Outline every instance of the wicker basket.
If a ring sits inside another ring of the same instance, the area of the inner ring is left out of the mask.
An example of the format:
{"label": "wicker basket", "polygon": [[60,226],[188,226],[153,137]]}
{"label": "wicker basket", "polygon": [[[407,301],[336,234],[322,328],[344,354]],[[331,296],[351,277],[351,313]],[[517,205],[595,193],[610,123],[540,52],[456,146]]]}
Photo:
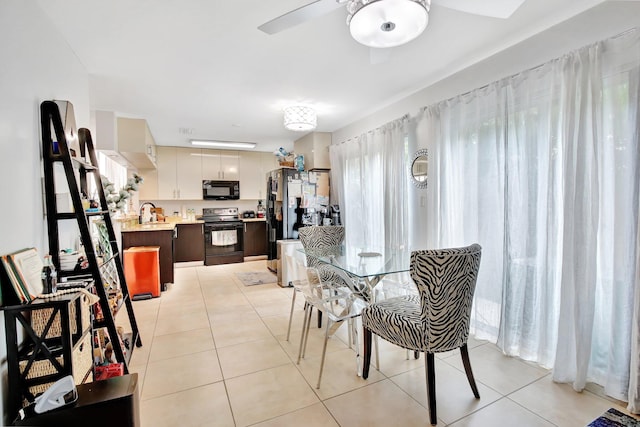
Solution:
{"label": "wicker basket", "polygon": [[[82,383],[93,364],[93,350],[91,342],[91,334],[88,333],[76,347],[73,351],[71,360],[73,377],[76,384]],[[26,377],[28,379],[37,378],[57,373],[56,369],[49,360],[38,360],[33,362],[29,371]],[[53,382],[35,385],[30,387],[29,391],[35,396],[46,391]],[[20,372],[23,373],[28,362],[26,359],[20,362]],[[60,356],[55,359],[64,367],[63,357]]]}
{"label": "wicker basket", "polygon": [[[83,331],[89,326],[90,313],[89,298],[85,295],[81,295],[78,300],[81,307],[81,317],[80,315],[81,324],[79,329],[76,320],[76,312],[77,302],[70,303],[69,314],[70,330],[73,335]],[[31,325],[34,331],[37,335],[41,336],[50,317],[53,311],[53,307],[39,310],[33,310],[31,314]],[[58,312],[55,317],[53,322],[47,334],[46,338],[53,338],[60,337],[62,333],[62,327],[60,321],[60,312]]]}

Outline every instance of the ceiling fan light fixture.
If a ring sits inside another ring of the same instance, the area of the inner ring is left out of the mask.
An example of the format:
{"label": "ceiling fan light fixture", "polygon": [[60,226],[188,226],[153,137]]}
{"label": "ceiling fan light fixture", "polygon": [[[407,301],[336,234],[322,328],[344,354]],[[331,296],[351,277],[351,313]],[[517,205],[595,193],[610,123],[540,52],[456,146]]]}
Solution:
{"label": "ceiling fan light fixture", "polygon": [[430,7],[430,0],[350,0],[347,7],[349,13],[347,20],[352,37],[361,44],[376,48],[387,48],[402,45],[418,37],[425,29],[428,23],[428,18]]}
{"label": "ceiling fan light fixture", "polygon": [[283,109],[284,117],[284,127],[289,130],[302,132],[303,131],[310,131],[316,128],[317,124],[317,116],[315,110],[310,107],[301,105],[287,106]]}

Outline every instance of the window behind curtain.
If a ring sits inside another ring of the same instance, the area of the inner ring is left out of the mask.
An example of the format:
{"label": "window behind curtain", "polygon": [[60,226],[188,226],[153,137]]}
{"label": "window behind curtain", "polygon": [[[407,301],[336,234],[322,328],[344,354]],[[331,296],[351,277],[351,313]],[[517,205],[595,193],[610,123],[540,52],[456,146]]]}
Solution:
{"label": "window behind curtain", "polygon": [[[117,190],[124,188],[127,181],[127,168],[114,161],[106,155],[101,152],[97,152],[97,157],[99,166],[100,174],[107,177],[114,185]],[[97,199],[97,191],[95,187],[95,183],[93,179],[88,181],[90,195],[88,196],[92,199]]]}
{"label": "window behind curtain", "polygon": [[[438,193],[439,203],[427,217],[439,223],[431,227],[444,247],[479,241],[483,251],[472,316],[472,331],[481,338],[495,340],[505,352],[554,368],[553,379],[562,382],[571,382],[580,391],[588,380],[603,385],[607,394],[625,401],[630,378],[640,377],[640,366],[630,366],[630,354],[638,351],[630,332],[634,314],[634,297],[638,292],[637,247],[640,168],[640,150],[638,146],[640,65],[640,35],[635,31],[586,47],[534,69],[425,109],[420,129],[435,129],[437,144],[433,161],[439,172],[429,183]],[[427,141],[434,138],[424,130],[417,140]],[[639,411],[640,401],[629,405]]]}

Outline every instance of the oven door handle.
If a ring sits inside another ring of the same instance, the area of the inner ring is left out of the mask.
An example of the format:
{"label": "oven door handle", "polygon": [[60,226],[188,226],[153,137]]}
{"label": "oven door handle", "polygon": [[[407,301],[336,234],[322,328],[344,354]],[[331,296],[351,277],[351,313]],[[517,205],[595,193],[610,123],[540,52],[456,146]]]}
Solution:
{"label": "oven door handle", "polygon": [[207,224],[205,225],[205,229],[213,231],[230,230],[236,230],[243,227],[242,223],[238,224]]}

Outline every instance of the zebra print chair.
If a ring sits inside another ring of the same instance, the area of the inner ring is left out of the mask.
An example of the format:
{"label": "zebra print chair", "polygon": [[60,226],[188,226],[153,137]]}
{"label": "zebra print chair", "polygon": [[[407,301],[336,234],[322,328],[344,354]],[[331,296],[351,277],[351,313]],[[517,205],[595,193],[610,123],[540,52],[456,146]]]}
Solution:
{"label": "zebra print chair", "polygon": [[[299,237],[305,251],[313,250],[317,255],[330,255],[332,250],[341,245],[344,241],[345,231],[343,226],[313,226],[311,227],[303,227],[299,229]],[[307,267],[313,268],[317,269],[320,276],[320,280],[324,282],[330,282],[341,281],[332,269],[329,269],[317,259],[307,255]]]}
{"label": "zebra print chair", "polygon": [[470,364],[467,346],[471,308],[481,256],[481,247],[477,243],[467,247],[435,250],[412,251],[410,263],[411,278],[415,283],[420,294],[419,299],[414,296],[403,296],[383,300],[365,307],[362,312],[362,320],[364,332],[364,355],[363,378],[367,379],[371,357],[372,333],[396,345],[413,351],[426,353],[425,361],[428,405],[432,425],[437,424],[434,362],[434,353],[450,351],[459,348],[468,381],[475,397],[480,398]]}
{"label": "zebra print chair", "polygon": [[[331,249],[338,247],[342,244],[345,234],[344,226],[312,226],[310,227],[303,227],[298,230],[301,243],[305,250],[313,250],[321,256],[324,251],[328,256]],[[306,256],[307,268],[313,268],[318,271],[320,281],[325,282],[334,283],[342,281],[335,272],[323,265],[314,257]],[[296,296],[299,290],[294,283],[294,287],[286,340],[289,341]],[[319,311],[318,316],[318,327],[321,327],[321,314]]]}

